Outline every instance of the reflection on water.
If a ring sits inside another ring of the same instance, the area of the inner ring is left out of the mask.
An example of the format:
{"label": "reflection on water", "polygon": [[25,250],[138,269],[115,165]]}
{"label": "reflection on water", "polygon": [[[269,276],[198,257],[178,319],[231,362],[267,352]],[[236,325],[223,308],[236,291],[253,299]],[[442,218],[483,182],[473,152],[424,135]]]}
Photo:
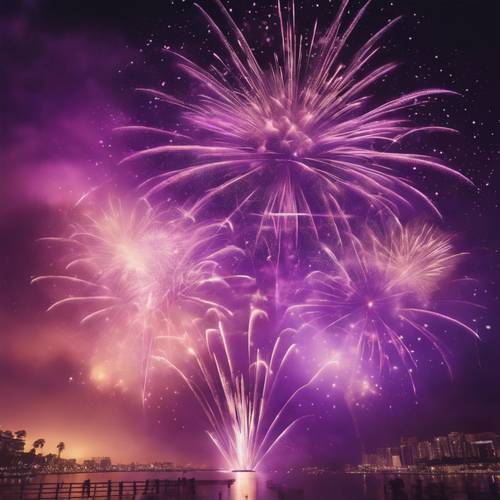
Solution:
{"label": "reflection on water", "polygon": [[[398,477],[391,474],[349,474],[326,472],[313,474],[299,471],[257,473],[251,472],[200,472],[172,472],[164,473],[152,472],[106,473],[42,476],[35,478],[35,482],[83,482],[86,478],[93,482],[102,481],[143,481],[149,479],[177,479],[181,477],[204,479],[235,479],[235,483],[229,488],[222,485],[198,486],[196,490],[196,499],[201,500],[500,500],[500,476],[484,474],[426,475],[404,474]],[[165,497],[154,495],[147,495],[148,499],[160,500]]]}
{"label": "reflection on water", "polygon": [[254,472],[234,472],[235,483],[231,488],[230,497],[228,497],[232,500],[251,500],[257,498],[257,474]]}

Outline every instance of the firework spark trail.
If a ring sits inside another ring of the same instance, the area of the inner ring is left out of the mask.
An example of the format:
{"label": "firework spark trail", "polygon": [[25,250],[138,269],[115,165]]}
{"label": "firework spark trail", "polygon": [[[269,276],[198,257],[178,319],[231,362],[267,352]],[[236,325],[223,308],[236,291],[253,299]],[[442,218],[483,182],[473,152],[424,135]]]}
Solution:
{"label": "firework spark trail", "polygon": [[200,175],[211,176],[213,187],[196,200],[190,211],[195,215],[219,195],[233,189],[262,215],[259,232],[269,225],[278,233],[287,228],[293,228],[297,235],[299,218],[306,218],[316,230],[315,220],[321,216],[339,217],[348,225],[342,202],[348,197],[364,201],[365,205],[397,214],[401,206],[411,206],[411,200],[420,199],[438,213],[432,201],[408,181],[406,174],[411,168],[428,168],[469,181],[434,157],[397,151],[391,148],[413,134],[454,130],[445,127],[412,125],[403,115],[410,109],[451,91],[431,88],[410,93],[378,105],[370,105],[367,93],[373,85],[395,69],[396,65],[391,63],[370,69],[369,65],[379,49],[379,41],[398,19],[390,21],[363,44],[349,61],[343,62],[346,45],[366,10],[368,3],[349,21],[344,20],[349,0],[343,0],[333,22],[320,39],[316,24],[309,49],[295,27],[295,7],[293,2],[287,16],[278,0],[277,9],[280,23],[282,47],[268,71],[258,62],[248,42],[221,2],[216,0],[230,31],[228,37],[203,8],[199,8],[218,37],[226,55],[214,54],[214,63],[206,70],[178,53],[180,67],[203,88],[194,99],[186,101],[156,90],[142,89],[154,98],[181,109],[187,137],[174,137],[176,142],[136,152],[125,159],[130,160],[158,154],[191,154],[194,160],[183,169],[167,171],[145,182],[149,196]]}
{"label": "firework spark trail", "polygon": [[231,283],[241,280],[251,280],[248,276],[223,274],[221,263],[232,259],[243,251],[224,240],[224,227],[219,224],[197,225],[177,216],[173,218],[154,209],[143,199],[132,208],[125,207],[119,200],[113,200],[103,209],[85,215],[82,222],[74,224],[72,233],[67,237],[41,238],[64,246],[68,262],[62,274],[39,276],[33,279],[33,283],[45,281],[67,285],[67,294],[49,306],[49,311],[67,305],[77,305],[84,311],[81,323],[102,319],[108,330],[114,327],[122,331],[124,336],[130,336],[130,345],[126,346],[130,351],[133,339],[142,338],[142,371],[146,385],[150,360],[156,336],[176,330],[182,322],[184,315],[197,314],[209,307],[229,316],[233,313],[218,300],[217,288],[228,289]]}
{"label": "firework spark trail", "polygon": [[466,324],[452,316],[434,310],[431,305],[434,293],[452,273],[457,262],[463,254],[455,253],[449,236],[428,225],[412,225],[405,227],[398,224],[387,230],[385,236],[369,229],[362,240],[353,238],[352,248],[347,255],[338,257],[328,246],[322,246],[328,262],[326,271],[312,271],[306,278],[308,296],[303,303],[290,307],[290,312],[296,311],[307,324],[318,324],[325,331],[336,332],[356,346],[356,360],[378,360],[381,369],[395,355],[404,364],[413,385],[412,371],[417,365],[411,343],[415,336],[425,339],[437,350],[450,371],[446,348],[441,338],[431,330],[432,322],[456,327],[476,337],[477,333]]}
{"label": "firework spark trail", "polygon": [[[256,308],[251,310],[246,337],[246,346],[234,344],[235,335],[226,333],[223,322],[219,321],[216,329],[197,330],[197,336],[192,331],[183,338],[176,337],[188,354],[185,366],[166,355],[155,357],[177,372],[189,388],[202,408],[211,427],[208,433],[212,441],[231,468],[241,470],[255,470],[271,451],[305,416],[288,419],[286,411],[298,395],[313,384],[328,367],[329,362],[322,366],[307,380],[295,384],[287,378],[286,400],[276,405],[273,394],[278,388],[283,392],[283,375],[289,367],[291,358],[296,355],[295,330],[285,329],[275,336],[266,336],[265,342],[258,342],[256,332],[258,323],[268,319],[265,311]],[[243,350],[248,354],[243,365],[240,356]]]}

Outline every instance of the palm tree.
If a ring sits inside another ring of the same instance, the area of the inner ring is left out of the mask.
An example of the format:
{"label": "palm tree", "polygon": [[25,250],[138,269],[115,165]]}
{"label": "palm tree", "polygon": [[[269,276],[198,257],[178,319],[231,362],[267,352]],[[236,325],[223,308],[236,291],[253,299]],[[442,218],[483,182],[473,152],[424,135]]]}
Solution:
{"label": "palm tree", "polygon": [[26,430],[19,430],[14,433],[17,439],[19,439],[24,440],[26,438],[27,434]]}
{"label": "palm tree", "polygon": [[65,443],[63,442],[59,442],[57,446],[58,452],[58,458],[59,460],[62,452],[65,448]]}
{"label": "palm tree", "polygon": [[45,446],[45,440],[46,439],[40,438],[35,441],[34,440],[33,447],[35,449],[40,448],[42,455],[44,444]]}

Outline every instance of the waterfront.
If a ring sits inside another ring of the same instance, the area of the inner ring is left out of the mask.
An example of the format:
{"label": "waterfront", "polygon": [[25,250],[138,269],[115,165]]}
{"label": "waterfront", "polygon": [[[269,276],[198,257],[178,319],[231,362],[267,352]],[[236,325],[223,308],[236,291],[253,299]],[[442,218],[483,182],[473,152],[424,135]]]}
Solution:
{"label": "waterfront", "polygon": [[[196,488],[196,498],[207,500],[272,500],[276,499],[291,500],[301,499],[308,500],[397,500],[406,498],[410,500],[491,500],[500,498],[492,484],[500,484],[500,475],[478,474],[419,475],[415,474],[403,474],[399,476],[403,482],[400,496],[394,496],[390,481],[396,477],[394,474],[350,474],[317,470],[303,471],[296,470],[285,472],[250,473],[246,472],[237,473],[220,471],[175,472],[123,472],[105,473],[55,474],[40,475],[33,478],[33,483],[82,482],[89,478],[91,482],[112,481],[141,481],[159,479],[195,478],[199,480],[215,479],[219,480],[236,479],[231,488],[221,485],[210,485],[202,484]],[[152,495],[146,498],[164,498]]]}

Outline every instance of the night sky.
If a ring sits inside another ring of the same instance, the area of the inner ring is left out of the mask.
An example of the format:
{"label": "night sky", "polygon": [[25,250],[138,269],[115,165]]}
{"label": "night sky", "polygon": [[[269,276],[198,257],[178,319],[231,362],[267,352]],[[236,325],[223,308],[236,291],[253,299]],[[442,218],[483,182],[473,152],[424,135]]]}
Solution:
{"label": "night sky", "polygon": [[[203,64],[204,58],[217,43],[191,1],[98,1],[28,0],[21,2],[4,1],[0,7],[0,163],[2,171],[0,186],[0,429],[27,429],[30,439],[47,438],[46,451],[53,451],[60,440],[66,442],[66,456],[110,455],[114,461],[167,460],[215,465],[219,461],[203,432],[205,423],[181,385],[170,381],[144,410],[136,392],[111,390],[94,380],[88,364],[95,351],[97,332],[80,327],[72,314],[45,313],[51,299],[43,288],[29,285],[32,277],[46,271],[50,258],[37,238],[60,233],[71,216],[72,207],[83,194],[97,185],[132,188],[152,173],[136,164],[116,165],[128,153],[135,149],[134,139],[113,133],[113,127],[132,124],[163,126],[175,120],[170,111],[133,90],[138,87],[162,88],[162,81],[180,92],[187,86],[186,79],[162,48],[173,48]],[[334,463],[355,460],[360,449],[395,444],[401,435],[416,435],[423,438],[452,431],[500,431],[500,323],[498,314],[500,287],[499,223],[500,209],[498,74],[498,7],[495,0],[437,0],[401,1],[374,0],[353,41],[362,41],[388,20],[402,14],[403,18],[385,38],[379,60],[400,62],[400,69],[380,84],[380,99],[425,87],[441,87],[456,91],[460,95],[444,97],[423,112],[426,121],[459,129],[460,135],[431,137],[416,146],[443,158],[475,183],[474,188],[432,173],[417,180],[419,186],[436,202],[444,216],[443,227],[455,235],[460,249],[470,252],[463,272],[477,281],[471,292],[473,301],[487,308],[469,315],[482,341],[452,339],[454,379],[437,366],[417,376],[417,396],[394,384],[391,395],[366,401],[356,411],[355,427],[340,398],[333,411],[320,394],[309,395],[319,418],[306,423],[283,444],[283,452],[301,450],[299,462]],[[276,33],[273,2],[225,1],[258,54],[267,59]],[[300,2],[299,26],[306,30],[317,16],[324,23],[333,17],[337,1]],[[270,19],[268,32],[263,21]],[[214,10],[209,1],[200,2]]]}

